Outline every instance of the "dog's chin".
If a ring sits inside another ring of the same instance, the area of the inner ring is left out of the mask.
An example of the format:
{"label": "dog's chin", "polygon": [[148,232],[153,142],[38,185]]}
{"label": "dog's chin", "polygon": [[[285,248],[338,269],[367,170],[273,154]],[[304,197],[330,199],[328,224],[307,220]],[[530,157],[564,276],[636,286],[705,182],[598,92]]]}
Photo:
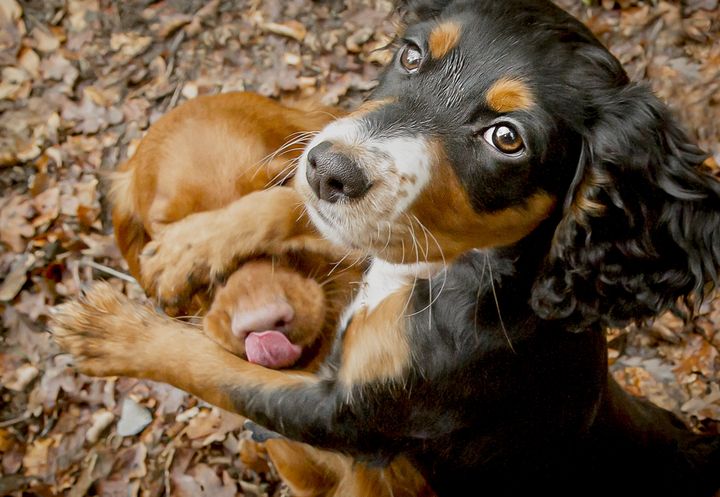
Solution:
{"label": "dog's chin", "polygon": [[321,208],[317,202],[306,202],[305,205],[310,218],[313,223],[323,237],[335,244],[346,248],[355,250],[360,249],[357,245],[350,236],[332,222],[326,215],[322,213]]}

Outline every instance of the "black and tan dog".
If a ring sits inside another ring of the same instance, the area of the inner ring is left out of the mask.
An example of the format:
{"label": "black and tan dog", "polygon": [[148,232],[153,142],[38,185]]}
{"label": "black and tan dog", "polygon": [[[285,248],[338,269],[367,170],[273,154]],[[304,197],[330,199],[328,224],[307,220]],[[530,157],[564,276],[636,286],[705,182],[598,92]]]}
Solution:
{"label": "black and tan dog", "polygon": [[[328,239],[368,252],[374,259],[360,295],[348,310],[333,354],[319,375],[266,370],[224,352],[206,338],[135,305],[103,286],[60,310],[53,327],[61,344],[76,355],[80,369],[95,375],[126,374],[169,382],[227,409],[238,411],[290,438],[381,462],[403,455],[413,462],[441,497],[474,493],[491,495],[708,496],[720,488],[720,438],[696,436],[667,411],[626,395],[608,376],[604,328],[655,315],[682,300],[698,303],[717,282],[720,263],[720,184],[699,169],[704,156],[686,137],[664,107],[645,87],[630,82],[616,59],[575,19],[543,0],[405,1],[407,27],[372,99],[361,110],[329,125],[316,136],[300,160],[297,187],[315,224]],[[168,229],[143,263],[149,274],[162,274],[159,296],[171,296],[173,286],[184,286],[189,271],[223,272],[233,261],[215,259],[206,264],[191,254],[205,239]],[[649,478],[616,480],[609,475],[628,469]],[[229,252],[233,248],[232,219],[223,224]]]}

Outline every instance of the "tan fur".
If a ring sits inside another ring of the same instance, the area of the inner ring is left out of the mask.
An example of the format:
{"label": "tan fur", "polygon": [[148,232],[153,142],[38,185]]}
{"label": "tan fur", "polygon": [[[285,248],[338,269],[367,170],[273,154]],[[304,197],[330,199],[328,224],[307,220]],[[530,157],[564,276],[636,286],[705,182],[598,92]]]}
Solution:
{"label": "tan fur", "polygon": [[439,59],[444,57],[456,46],[460,39],[461,33],[461,27],[458,23],[450,21],[446,21],[434,27],[429,36],[428,46],[433,59]]}
{"label": "tan fur", "polygon": [[342,366],[339,372],[339,379],[349,388],[353,385],[367,384],[376,381],[385,381],[402,376],[410,362],[410,348],[404,327],[403,312],[410,298],[410,288],[408,287],[386,298],[373,310],[362,309],[353,315],[352,321],[346,330],[343,342]]}
{"label": "tan fur", "polygon": [[502,78],[493,84],[486,94],[486,100],[489,107],[496,112],[501,113],[505,113],[530,109],[534,104],[534,98],[530,89],[523,81],[517,79],[507,78]]}
{"label": "tan fur", "polygon": [[[65,349],[73,352],[82,371],[93,376],[134,376],[170,383],[226,410],[234,410],[233,404],[218,384],[238,384],[238,375],[243,377],[242,383],[259,388],[286,388],[312,381],[313,376],[302,372],[281,372],[250,364],[222,348],[193,327],[156,314],[150,307],[134,304],[107,283],[99,283],[79,301],[68,304],[55,316],[55,336]],[[73,334],[70,330],[83,330],[83,335]]]}
{"label": "tan fur", "polygon": [[[432,497],[433,494],[425,482],[406,459],[401,457],[395,460],[390,466],[383,468],[356,464],[350,459],[337,454],[327,457],[327,452],[319,450],[307,445],[293,443],[286,440],[279,439],[267,441],[266,446],[269,455],[275,461],[291,462],[291,458],[305,458],[306,466],[312,468],[312,473],[305,471],[303,476],[280,472],[282,478],[293,483],[289,485],[294,497],[336,496],[389,497]],[[282,469],[292,468],[292,464],[281,464]],[[338,479],[332,475],[344,474],[346,478]]]}
{"label": "tan fur", "polygon": [[396,99],[392,98],[385,98],[383,99],[373,100],[365,102],[359,107],[346,116],[348,117],[361,117],[377,110],[396,101]]}

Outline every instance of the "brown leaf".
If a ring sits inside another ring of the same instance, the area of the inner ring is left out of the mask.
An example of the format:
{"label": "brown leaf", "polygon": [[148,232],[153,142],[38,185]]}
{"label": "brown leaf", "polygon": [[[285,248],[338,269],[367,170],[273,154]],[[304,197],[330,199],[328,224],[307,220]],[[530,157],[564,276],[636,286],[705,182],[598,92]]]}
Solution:
{"label": "brown leaf", "polygon": [[701,336],[697,335],[690,335],[686,344],[683,350],[683,357],[681,361],[675,368],[676,373],[682,375],[689,375],[696,372],[700,373],[707,377],[713,377],[716,372],[715,366],[718,362],[719,356],[718,350],[710,343]]}
{"label": "brown leaf", "polygon": [[307,33],[307,30],[303,24],[294,20],[279,23],[271,22],[263,24],[262,27],[265,31],[282,36],[288,37],[296,40],[302,42]]}
{"label": "brown leaf", "polygon": [[36,260],[34,256],[30,254],[22,254],[14,260],[9,271],[5,277],[4,281],[0,285],[0,301],[9,301],[15,298],[27,280],[27,272]]}
{"label": "brown leaf", "polygon": [[39,438],[28,446],[27,450],[23,458],[24,476],[34,476],[44,478],[47,476],[49,465],[48,459],[50,448],[54,446],[56,442],[53,438]]}
{"label": "brown leaf", "polygon": [[25,239],[30,238],[35,234],[35,229],[29,220],[35,213],[32,200],[24,195],[12,195],[4,205],[0,202],[0,241],[8,245],[13,252],[22,253],[26,247],[26,243]]}

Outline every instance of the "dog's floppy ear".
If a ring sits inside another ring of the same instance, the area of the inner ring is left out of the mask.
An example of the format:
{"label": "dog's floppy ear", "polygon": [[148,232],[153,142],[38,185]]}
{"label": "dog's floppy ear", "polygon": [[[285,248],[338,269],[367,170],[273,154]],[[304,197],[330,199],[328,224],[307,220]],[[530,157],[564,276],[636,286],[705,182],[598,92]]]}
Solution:
{"label": "dog's floppy ear", "polygon": [[705,155],[686,138],[666,108],[644,85],[624,84],[609,90],[593,89],[591,117],[587,117],[578,169],[567,199],[563,216],[556,230],[549,256],[533,291],[532,304],[538,314],[547,319],[569,318],[574,329],[581,330],[593,323],[615,326],[650,317],[675,305],[679,298],[692,309],[718,282],[720,263],[720,183],[701,167]]}

